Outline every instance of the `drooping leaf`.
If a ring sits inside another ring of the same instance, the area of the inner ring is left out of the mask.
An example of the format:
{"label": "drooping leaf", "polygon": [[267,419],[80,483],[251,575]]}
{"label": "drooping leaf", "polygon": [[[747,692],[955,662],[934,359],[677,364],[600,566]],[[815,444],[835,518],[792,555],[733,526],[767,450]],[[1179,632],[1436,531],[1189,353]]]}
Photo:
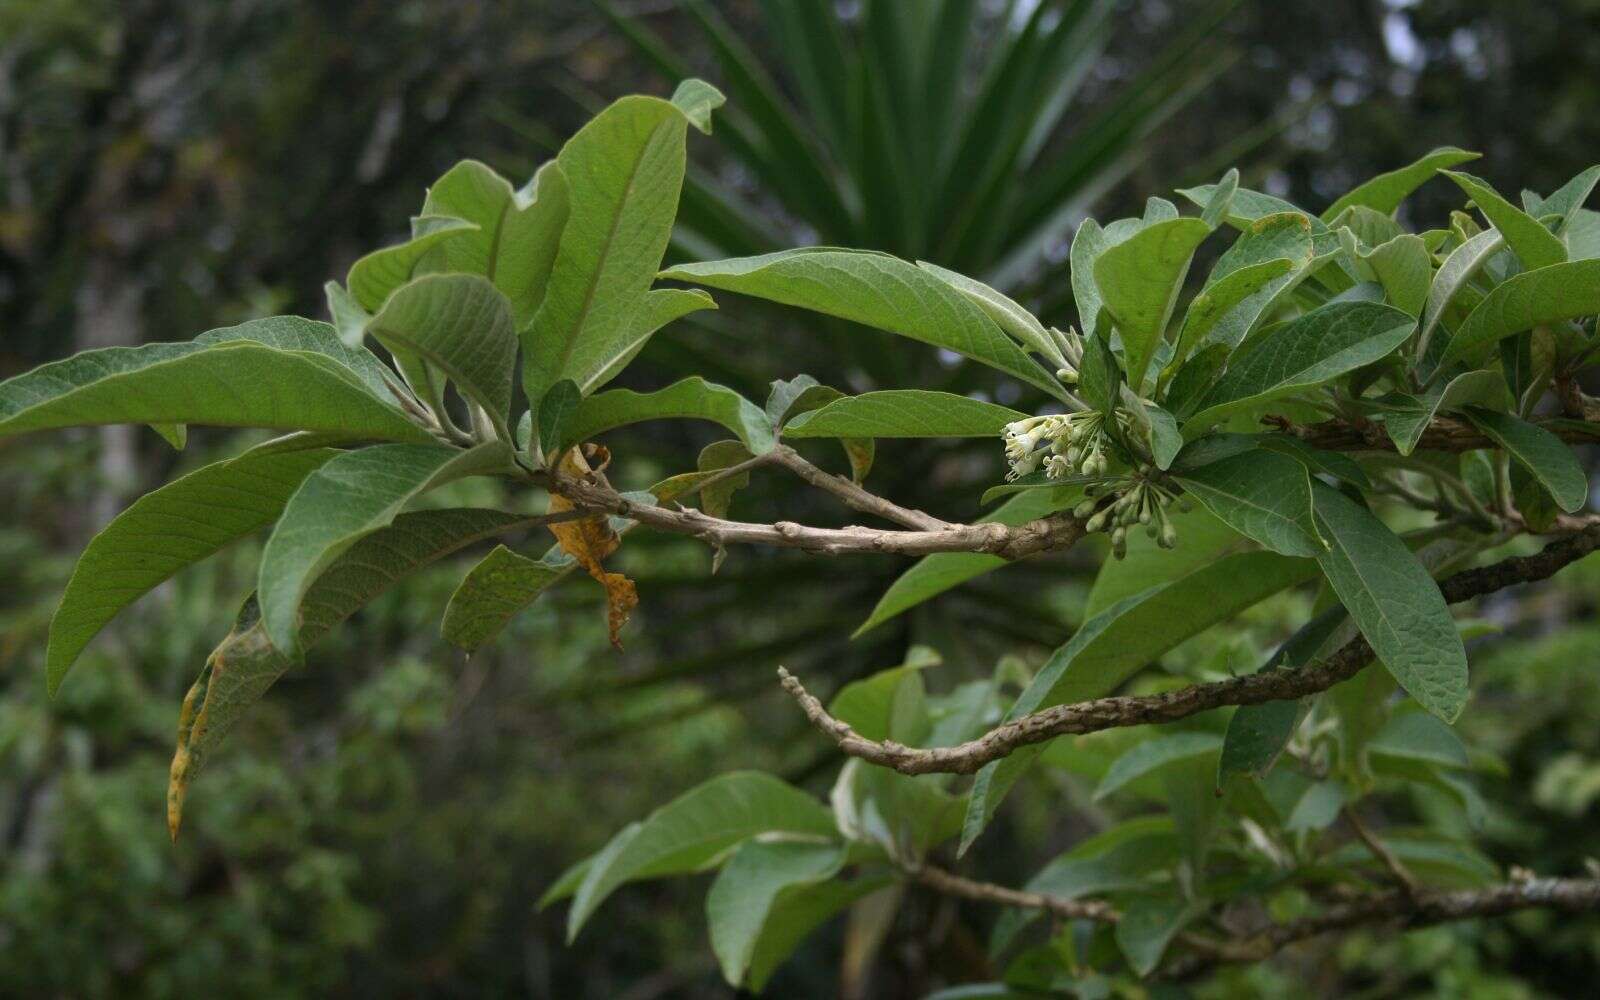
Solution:
{"label": "drooping leaf", "polygon": [[1467,699],[1467,662],[1462,642],[1438,586],[1417,557],[1375,516],[1330,487],[1312,483],[1318,529],[1331,547],[1317,560],[1329,582],[1386,668],[1420,705],[1449,722],[1459,714]]}
{"label": "drooping leaf", "polygon": [[568,939],[574,938],[591,914],[615,889],[631,881],[698,870],[728,849],[762,833],[784,833],[828,841],[836,832],[831,814],[816,800],[767,773],[742,771],[721,775],[684,794],[652,813],[627,836],[621,835],[598,854],[575,893],[568,918]]}
{"label": "drooping leaf", "polygon": [[1562,263],[1521,273],[1502,282],[1472,311],[1451,340],[1440,360],[1441,369],[1451,362],[1470,356],[1508,336],[1544,324],[1600,313],[1600,258]]}
{"label": "drooping leaf", "polygon": [[1176,417],[1165,409],[1152,403],[1146,403],[1144,407],[1146,417],[1149,421],[1151,454],[1158,469],[1168,470],[1183,447],[1184,441]]}
{"label": "drooping leaf", "polygon": [[[549,523],[548,527],[564,551],[575,559],[605,591],[607,602],[608,635],[613,646],[621,650],[620,631],[639,602],[635,583],[623,573],[606,571],[602,561],[614,552],[620,543],[619,536],[606,517],[597,515],[574,521]],[[558,472],[573,478],[583,478],[591,470],[578,448],[571,448],[562,455]],[[561,493],[550,492],[548,504],[549,513],[564,513],[574,509],[573,503]]]}
{"label": "drooping leaf", "polygon": [[1188,493],[1236,530],[1273,551],[1290,556],[1316,557],[1327,547],[1317,533],[1313,518],[1310,479],[1304,466],[1286,455],[1259,449],[1186,471],[1177,478]]}
{"label": "drooping leaf", "polygon": [[368,325],[368,333],[394,352],[413,354],[447,375],[463,393],[486,410],[505,441],[511,439],[508,427],[517,342],[512,316],[506,298],[485,278],[467,274],[426,274],[395,290]]}
{"label": "drooping leaf", "polygon": [[869,437],[878,438],[998,436],[1007,423],[1024,419],[1027,415],[1004,406],[950,393],[925,390],[886,390],[854,396],[846,396],[794,418],[783,429],[784,436],[797,438],[820,437]]}
{"label": "drooping leaf", "polygon": [[1195,250],[1211,231],[1211,227],[1197,218],[1176,218],[1148,226],[1129,239],[1104,251],[1094,262],[1094,275],[1103,303],[1116,322],[1124,348],[1123,365],[1129,386],[1139,390],[1150,362],[1163,336],[1182,287]]}
{"label": "drooping leaf", "polygon": [[1572,514],[1584,507],[1588,495],[1588,478],[1573,451],[1559,438],[1549,431],[1507,413],[1471,406],[1464,410],[1474,425],[1495,442],[1531,473],[1550,494],[1562,510]]}
{"label": "drooping leaf", "polygon": [[[1323,222],[1286,200],[1242,187],[1237,188],[1228,206],[1226,217],[1228,224],[1240,230],[1247,230],[1252,223],[1266,216],[1283,213],[1295,213],[1306,216],[1312,221],[1313,231],[1324,232],[1328,229]],[[1203,209],[1209,204],[1216,191],[1217,185],[1207,184],[1187,189],[1179,189],[1177,193]]]}
{"label": "drooping leaf", "polygon": [[797,841],[747,841],[737,849],[716,878],[706,896],[706,912],[712,947],[727,983],[736,988],[742,985],[758,941],[772,918],[780,912],[780,901],[785,895],[832,878],[842,869],[847,854],[840,844]]}
{"label": "drooping leaf", "polygon": [[1060,398],[1063,390],[1045,370],[1004,333],[978,304],[939,278],[910,263],[882,253],[823,247],[811,247],[751,257],[676,266],[661,273],[663,277],[760,297],[857,322],[955,352],[1015,376]]}
{"label": "drooping leaf", "polygon": [[895,875],[879,868],[861,873],[847,881],[833,880],[790,887],[777,896],[751,949],[745,983],[749,990],[760,994],[778,967],[791,956],[808,934],[826,921],[860,902],[866,903],[873,894],[894,885]]}
{"label": "drooping leaf", "polygon": [[[939,553],[922,558],[902,575],[887,589],[865,621],[852,634],[856,637],[915,606],[980,575],[1006,565],[1006,561],[1000,557],[981,553]],[[1073,506],[1082,498],[1081,488],[1036,489],[1018,494],[979,520],[983,523],[998,523],[1016,526]]]}
{"label": "drooping leaf", "polygon": [[1526,270],[1532,271],[1567,261],[1567,251],[1563,243],[1542,224],[1502,197],[1485,181],[1470,174],[1445,170],[1443,174],[1456,183],[1473,201],[1495,229],[1503,235],[1506,243],[1521,261]]}
{"label": "drooping leaf", "polygon": [[612,366],[618,357],[638,349],[639,316],[670,236],[685,168],[685,143],[689,117],[669,100],[632,95],[616,101],[568,140],[556,159],[569,185],[569,211],[543,300],[525,338],[524,385],[530,401],[540,400],[550,385],[567,376],[584,389],[598,373]]}
{"label": "drooping leaf", "polygon": [[1009,297],[985,284],[969,277],[925,261],[918,261],[917,266],[942,280],[971,299],[1004,331],[1025,347],[1048,359],[1057,366],[1065,364],[1060,351],[1043,325],[1033,314]]}
{"label": "drooping leaf", "polygon": [[1312,783],[1293,806],[1285,820],[1285,829],[1294,832],[1325,829],[1335,821],[1347,801],[1348,793],[1344,785],[1335,778]]}
{"label": "drooping leaf", "polygon": [[690,313],[717,309],[716,303],[706,292],[696,289],[659,288],[648,291],[625,337],[614,345],[608,357],[599,359],[604,364],[585,365],[583,378],[573,377],[581,390],[587,394],[609,382],[645,347],[650,337],[670,323]]}
{"label": "drooping leaf", "polygon": [[587,440],[610,429],[645,420],[673,418],[705,419],[721,424],[736,435],[753,454],[764,454],[776,444],[776,435],[763,410],[730,389],[693,376],[651,393],[640,393],[627,389],[611,390],[583,399],[562,430],[563,445],[568,445]]}
{"label": "drooping leaf", "polygon": [[1418,396],[1396,394],[1393,407],[1383,412],[1383,426],[1401,455],[1411,455],[1424,432],[1441,410],[1455,409],[1471,401],[1491,401],[1504,395],[1500,377],[1492,371],[1474,371],[1460,374],[1446,382],[1436,382]]}
{"label": "drooping leaf", "polygon": [[[304,595],[297,646],[308,650],[328,632],[398,580],[446,554],[529,523],[530,517],[490,510],[457,508],[400,514],[391,525],[359,541],[329,566]],[[168,827],[175,837],[189,785],[237,721],[295,661],[272,646],[260,621],[258,604],[253,596],[243,607],[228,637],[212,653],[185,701],[168,790]]]}
{"label": "drooping leaf", "polygon": [[1083,355],[1079,372],[1078,389],[1084,400],[1093,408],[1102,413],[1111,413],[1119,403],[1122,375],[1112,352],[1102,337],[1085,337]]}
{"label": "drooping leaf", "polygon": [[48,687],[53,694],[82,649],[119,611],[180,570],[211,555],[231,543],[272,523],[305,477],[337,454],[329,448],[286,452],[249,453],[202,468],[149,493],[120,514],[90,542],[79,559],[51,623],[47,655]]}
{"label": "drooping leaf", "polygon": [[411,499],[446,481],[498,468],[508,460],[507,445],[497,442],[465,451],[438,445],[387,444],[341,453],[309,475],[290,499],[263,551],[258,584],[263,629],[279,651],[296,656],[302,600],[310,587],[334,560],[361,538],[388,525]]}
{"label": "drooping leaf", "polygon": [[1294,457],[1313,472],[1324,473],[1360,489],[1371,489],[1372,482],[1358,463],[1342,453],[1316,448],[1297,438],[1286,434],[1259,435],[1259,445]]}
{"label": "drooping leaf", "polygon": [[554,583],[568,574],[578,562],[559,550],[550,552],[540,559],[530,559],[502,545],[493,550],[468,573],[452,595],[444,613],[442,633],[445,640],[471,653],[497,637],[507,624]]}
{"label": "drooping leaf", "polygon": [[[337,432],[351,438],[420,442],[434,438],[394,406],[373,394],[369,383],[331,354],[312,350],[282,349],[242,337],[218,341],[105,348],[48,364],[0,384],[0,436],[54,428],[125,423],[191,424]],[[325,331],[329,346],[346,351],[329,325],[306,323]]]}
{"label": "drooping leaf", "polygon": [[1338,376],[1386,357],[1413,332],[1416,320],[1393,307],[1369,302],[1337,302],[1332,302],[1279,327],[1261,334],[1241,357],[1236,357],[1224,374],[1201,399],[1186,425],[1201,428],[1243,407],[1256,405],[1319,385]]}
{"label": "drooping leaf", "polygon": [[1431,151],[1413,163],[1399,169],[1380,174],[1361,184],[1336,200],[1323,214],[1323,221],[1330,221],[1350,206],[1361,205],[1386,214],[1392,214],[1407,196],[1442,170],[1478,158],[1481,154],[1452,147],[1442,147]]}
{"label": "drooping leaf", "polygon": [[1459,735],[1449,726],[1430,714],[1412,711],[1395,713],[1368,742],[1367,747],[1370,753],[1399,757],[1444,767],[1464,769],[1470,766],[1469,754]]}

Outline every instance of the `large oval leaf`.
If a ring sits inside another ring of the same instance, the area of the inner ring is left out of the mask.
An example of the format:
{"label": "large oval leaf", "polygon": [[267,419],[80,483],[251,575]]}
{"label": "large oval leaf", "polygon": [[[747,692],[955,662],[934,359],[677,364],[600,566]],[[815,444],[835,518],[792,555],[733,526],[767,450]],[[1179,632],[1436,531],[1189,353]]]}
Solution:
{"label": "large oval leaf", "polygon": [[775,431],[763,410],[731,389],[693,376],[651,393],[640,393],[627,389],[610,390],[585,399],[565,422],[561,434],[564,446],[580,442],[613,428],[651,419],[690,418],[715,421],[735,433],[752,454],[765,454],[776,442]]}
{"label": "large oval leaf", "polygon": [[752,257],[677,266],[663,272],[661,276],[758,297],[850,320],[959,353],[1022,379],[1060,398],[1064,391],[1047,372],[1003,332],[976,303],[944,281],[910,263],[883,253],[813,246]]}
{"label": "large oval leaf", "polygon": [[796,438],[819,437],[874,437],[897,438],[999,436],[1007,423],[1023,419],[1027,415],[1006,407],[956,394],[924,390],[886,390],[841,398],[794,418],[783,429],[783,436]]}

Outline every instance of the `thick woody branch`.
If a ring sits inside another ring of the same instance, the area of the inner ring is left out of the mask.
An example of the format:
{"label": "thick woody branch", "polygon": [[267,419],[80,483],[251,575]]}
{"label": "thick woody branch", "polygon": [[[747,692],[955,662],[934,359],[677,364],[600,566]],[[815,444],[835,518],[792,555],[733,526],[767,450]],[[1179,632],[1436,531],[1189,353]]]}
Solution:
{"label": "thick woody branch", "polygon": [[[874,741],[861,736],[847,724],[829,715],[819,700],[808,693],[796,678],[780,667],[779,679],[815,727],[835,741],[844,753],[907,774],[940,773],[972,773],[1022,747],[1068,735],[1136,725],[1171,722],[1217,708],[1295,699],[1321,692],[1359,673],[1374,657],[1365,639],[1357,637],[1318,663],[1296,669],[1275,669],[1152,695],[1108,697],[1041,710],[1003,724],[983,736],[953,747],[913,748],[890,741]],[[1565,566],[1600,548],[1600,525],[1592,525],[1529,556],[1509,558],[1490,565],[1457,573],[1439,583],[1447,603],[1457,603],[1523,583],[1546,579]]]}
{"label": "thick woody branch", "polygon": [[[1280,418],[1267,419],[1281,430],[1319,448],[1340,451],[1397,451],[1396,447],[1380,424],[1363,419],[1351,420],[1335,419],[1308,425],[1294,425]],[[1423,433],[1415,448],[1420,451],[1460,452],[1497,447],[1496,443],[1477,430],[1470,422],[1442,415],[1434,419]],[[1583,427],[1561,426],[1546,428],[1568,443],[1600,443],[1600,422]]]}
{"label": "thick woody branch", "polygon": [[[1013,527],[996,523],[954,524],[923,530],[888,530],[857,526],[822,528],[781,521],[769,524],[725,520],[692,509],[651,506],[634,502],[601,484],[559,475],[550,481],[550,488],[586,510],[619,515],[656,529],[698,538],[714,546],[757,545],[799,549],[824,554],[873,553],[921,556],[945,552],[987,553],[1011,560],[1070,547],[1084,535],[1083,524],[1068,514],[1053,515]],[[896,508],[903,517],[918,513]]]}

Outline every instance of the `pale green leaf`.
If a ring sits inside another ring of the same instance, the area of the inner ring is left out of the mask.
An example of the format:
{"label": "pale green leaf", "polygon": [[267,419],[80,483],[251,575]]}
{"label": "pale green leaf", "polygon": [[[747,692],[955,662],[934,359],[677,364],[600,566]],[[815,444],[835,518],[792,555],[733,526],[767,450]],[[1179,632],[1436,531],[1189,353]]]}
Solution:
{"label": "pale green leaf", "polygon": [[1440,360],[1441,368],[1453,361],[1470,356],[1510,335],[1541,325],[1600,313],[1600,259],[1585,259],[1523,272],[1502,282],[1474,309],[1454,335]]}
{"label": "pale green leaf", "polygon": [[1361,256],[1383,287],[1390,302],[1413,317],[1420,316],[1429,290],[1433,273],[1431,256],[1422,238],[1413,234],[1401,234]]}
{"label": "pale green leaf", "polygon": [[541,460],[548,460],[560,448],[566,426],[581,402],[581,390],[571,379],[563,379],[554,384],[538,405],[538,418],[536,422]]}
{"label": "pale green leaf", "polygon": [[1086,217],[1077,229],[1069,252],[1070,278],[1081,331],[1086,341],[1095,339],[1097,324],[1102,306],[1101,296],[1096,283],[1094,268],[1096,259],[1113,244],[1100,225],[1091,217]]}
{"label": "pale green leaf", "polygon": [[1259,449],[1186,471],[1177,477],[1188,493],[1231,527],[1269,549],[1284,555],[1311,557],[1319,556],[1327,546],[1317,534],[1313,516],[1310,478],[1305,467],[1289,456]]}
{"label": "pale green leaf", "polygon": [[1445,170],[1441,172],[1457,184],[1473,201],[1495,229],[1503,235],[1507,245],[1515,252],[1525,268],[1530,271],[1565,262],[1567,258],[1566,246],[1541,223],[1502,197],[1486,181],[1469,174]]}
{"label": "pale green leaf", "polygon": [[1455,248],[1445,260],[1432,280],[1422,315],[1421,328],[1417,344],[1417,357],[1425,358],[1435,330],[1445,314],[1446,308],[1458,292],[1476,277],[1486,262],[1504,246],[1504,241],[1497,230],[1490,229],[1477,234]]}
{"label": "pale green leaf", "polygon": [[262,554],[258,585],[262,622],[269,637],[280,651],[295,655],[301,604],[306,592],[329,564],[362,537],[387,526],[411,499],[446,481],[504,466],[509,456],[506,444],[496,442],[465,451],[440,445],[388,444],[342,453],[309,475],[290,499]]}
{"label": "pale green leaf", "polygon": [[776,444],[775,432],[764,411],[732,390],[695,376],[686,378],[656,392],[640,393],[627,389],[612,390],[592,396],[582,401],[562,431],[563,444],[568,445],[587,440],[610,429],[645,420],[673,418],[705,419],[719,423],[734,433],[753,454],[764,454]]}
{"label": "pale green leaf", "polygon": [[1573,514],[1584,507],[1588,493],[1588,477],[1573,451],[1559,438],[1549,431],[1506,413],[1473,406],[1465,409],[1470,421],[1528,470],[1550,494],[1563,511]]}
{"label": "pale green leaf", "polygon": [[1093,793],[1094,800],[1101,800],[1145,776],[1156,773],[1167,766],[1181,761],[1217,754],[1223,745],[1222,736],[1209,732],[1179,732],[1156,735],[1141,741],[1113,761]]}
{"label": "pale green leaf", "polygon": [[984,283],[925,261],[918,261],[917,266],[939,278],[971,299],[1004,331],[1025,347],[1048,359],[1057,367],[1063,367],[1066,362],[1050,334],[1033,314],[1009,297]]}
{"label": "pale green leaf", "polygon": [[1323,214],[1324,221],[1333,219],[1347,208],[1358,204],[1386,214],[1392,214],[1406,197],[1441,170],[1478,158],[1481,154],[1452,147],[1441,147],[1430,152],[1415,162],[1404,167],[1375,176],[1339,198]]}
{"label": "pale green leaf", "polygon": [[670,323],[693,312],[716,309],[717,305],[710,295],[698,289],[662,288],[648,291],[625,336],[613,346],[609,356],[592,365],[586,365],[582,377],[573,376],[583,393],[587,394],[609,382],[643,349],[654,334]]}
{"label": "pale green leaf", "polygon": [[1412,711],[1395,713],[1367,743],[1368,752],[1409,759],[1445,767],[1464,769],[1470,766],[1469,754],[1461,739],[1451,727],[1430,714]]}
{"label": "pale green leaf", "polygon": [[410,281],[415,274],[418,265],[431,251],[447,242],[478,231],[478,225],[460,218],[424,215],[414,221],[415,235],[406,243],[377,250],[359,259],[351,266],[346,279],[349,294],[357,305],[369,313],[377,311],[395,289]]}
{"label": "pale green leaf", "polygon": [[947,283],[915,265],[886,254],[826,247],[811,247],[731,260],[674,266],[661,276],[754,296],[846,319],[947,349],[1013,375],[1058,397],[1064,392],[1058,383],[996,325],[979,305]]}
{"label": "pale green leaf", "polygon": [[1115,320],[1123,345],[1123,366],[1129,385],[1137,391],[1174,310],[1195,250],[1211,231],[1211,226],[1196,218],[1178,218],[1150,225],[1126,241],[1104,251],[1094,262],[1094,277],[1105,307]]}
{"label": "pale green leaf", "polygon": [[712,113],[727,101],[723,93],[711,84],[697,78],[688,78],[680,81],[670,100],[698,131],[708,135],[712,133]]}
{"label": "pale green leaf", "polygon": [[568,939],[573,939],[595,909],[619,886],[635,880],[699,870],[732,847],[761,833],[785,833],[828,840],[835,834],[835,824],[828,810],[808,795],[767,774],[743,770],[719,776],[686,793],[649,815],[619,847],[608,845],[592,864],[575,894],[568,919]]}
{"label": "pale green leaf", "polygon": [[1116,924],[1114,936],[1120,949],[1135,973],[1142,977],[1153,971],[1159,963],[1168,945],[1181,929],[1204,909],[1203,903],[1186,901],[1180,898],[1143,896],[1136,898],[1126,907],[1121,920]]}
{"label": "pale green leaf", "polygon": [[1467,698],[1467,662],[1462,642],[1438,586],[1422,563],[1379,519],[1334,489],[1314,481],[1313,488],[1318,527],[1330,546],[1318,561],[1328,581],[1386,668],[1420,705],[1450,722],[1459,714]]}
{"label": "pale green leaf", "polygon": [[1337,780],[1324,780],[1311,784],[1291,809],[1285,821],[1285,829],[1295,832],[1325,829],[1337,819],[1347,800],[1347,792],[1345,786]]}
{"label": "pale green leaf", "polygon": [[1383,426],[1401,455],[1410,455],[1426,429],[1440,411],[1454,409],[1470,402],[1489,402],[1504,397],[1503,381],[1495,372],[1474,371],[1460,374],[1446,382],[1436,382],[1419,396],[1396,394],[1394,408],[1382,412]]}
{"label": "pale green leaf", "polygon": [[707,894],[705,905],[712,947],[727,983],[738,988],[743,982],[759,940],[768,930],[768,923],[776,914],[783,895],[832,878],[842,869],[847,853],[839,844],[786,841],[749,841],[740,846],[722,869]]}
{"label": "pale green leaf", "polygon": [[[1180,365],[1198,345],[1213,342],[1231,349],[1242,342],[1281,292],[1292,284],[1295,262],[1288,258],[1277,258],[1245,266],[1206,286],[1190,303],[1186,312],[1172,366]],[[1309,260],[1310,241],[1306,242]]]}
{"label": "pale green leaf", "polygon": [[118,515],[90,542],[79,559],[51,623],[47,653],[48,688],[53,694],[82,649],[118,612],[174,574],[277,520],[286,502],[307,475],[337,454],[329,448],[286,452],[249,453],[201,468],[144,496]]}
{"label": "pale green leaf", "polygon": [[980,437],[1000,435],[1006,424],[1024,419],[1027,415],[1006,407],[956,394],[926,390],[886,390],[841,398],[793,419],[783,428],[783,436],[792,438],[831,437],[917,438],[928,437]]}

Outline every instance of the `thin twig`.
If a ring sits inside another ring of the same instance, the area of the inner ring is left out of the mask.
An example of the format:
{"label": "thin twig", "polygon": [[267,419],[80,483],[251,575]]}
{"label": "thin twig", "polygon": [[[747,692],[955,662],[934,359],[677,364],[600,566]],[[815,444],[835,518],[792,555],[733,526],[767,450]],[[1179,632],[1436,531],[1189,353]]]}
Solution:
{"label": "thin twig", "polygon": [[1349,825],[1366,848],[1388,871],[1408,896],[1415,897],[1419,891],[1419,884],[1397,855],[1370,829],[1360,817],[1353,805],[1347,805],[1343,811]]}
{"label": "thin twig", "polygon": [[[779,667],[779,680],[818,730],[833,739],[844,753],[907,774],[940,773],[968,774],[1021,748],[1063,736],[1137,725],[1171,722],[1217,708],[1296,699],[1320,692],[1356,675],[1374,658],[1366,639],[1358,636],[1320,662],[1294,670],[1275,669],[1144,696],[1113,696],[1041,710],[1010,721],[973,740],[952,747],[912,748],[890,741],[869,740],[835,718],[787,671]],[[1600,524],[1586,522],[1586,527],[1530,556],[1512,557],[1490,565],[1457,573],[1439,583],[1446,603],[1457,603],[1523,583],[1542,580],[1600,547]]]}
{"label": "thin twig", "polygon": [[819,468],[790,447],[780,444],[768,453],[771,461],[787,469],[809,484],[832,494],[854,510],[879,516],[909,528],[921,531],[943,531],[952,528],[951,524],[918,510],[902,507],[863,488],[857,483]]}

